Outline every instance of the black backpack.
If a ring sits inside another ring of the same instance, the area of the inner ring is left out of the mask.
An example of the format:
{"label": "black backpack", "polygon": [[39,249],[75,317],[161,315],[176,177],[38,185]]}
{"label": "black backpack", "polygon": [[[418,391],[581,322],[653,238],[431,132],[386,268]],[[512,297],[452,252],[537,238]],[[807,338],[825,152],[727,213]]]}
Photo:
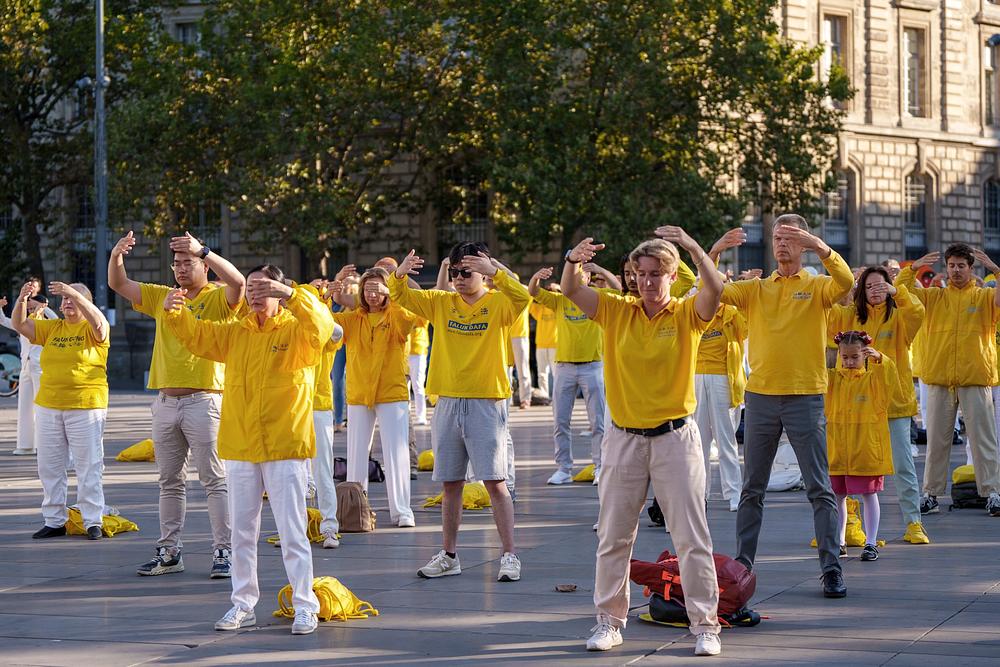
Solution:
{"label": "black backpack", "polygon": [[980,496],[975,481],[952,484],[951,493],[952,502],[951,509],[985,509],[987,502],[987,498]]}

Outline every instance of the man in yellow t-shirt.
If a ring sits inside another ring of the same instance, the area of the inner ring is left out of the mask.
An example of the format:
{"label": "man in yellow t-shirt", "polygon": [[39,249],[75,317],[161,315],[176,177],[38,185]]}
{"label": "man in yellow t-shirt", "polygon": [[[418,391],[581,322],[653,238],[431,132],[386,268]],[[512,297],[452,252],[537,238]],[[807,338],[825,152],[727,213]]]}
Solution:
{"label": "man in yellow t-shirt", "polygon": [[[972,268],[977,259],[994,273],[1000,269],[986,254],[963,243],[948,246],[944,254],[948,280],[947,286],[941,289],[915,289],[911,292],[925,307],[921,377],[927,386],[927,451],[920,511],[923,515],[939,511],[937,496],[946,491],[955,416],[960,405],[965,419],[979,496],[987,497],[986,511],[992,516],[1000,516],[1000,464],[991,387],[997,380],[995,333],[1000,314],[1000,289],[976,287]],[[925,266],[933,266],[938,260],[941,253],[933,252],[919,259],[899,273],[897,281],[908,286],[914,283],[916,271]]]}
{"label": "man in yellow t-shirt", "polygon": [[[551,485],[568,484],[573,482],[573,469],[571,418],[578,391],[582,391],[587,410],[591,443],[591,459],[594,466],[594,485],[599,483],[601,464],[601,443],[604,438],[606,405],[602,351],[603,341],[602,330],[571,300],[562,294],[540,288],[539,282],[551,276],[553,269],[543,268],[534,274],[529,283],[529,293],[538,304],[554,312],[556,316],[557,339],[555,384],[552,395],[555,426],[554,430],[555,462],[558,468],[546,482]],[[583,271],[583,282],[588,285],[591,273]]]}
{"label": "man in yellow t-shirt", "polygon": [[[839,515],[829,476],[823,399],[827,388],[826,347],[827,314],[852,287],[854,280],[848,264],[821,239],[811,234],[803,217],[788,213],[774,219],[772,251],[779,268],[766,279],[745,280],[725,285],[721,300],[744,313],[749,325],[748,353],[751,370],[745,394],[745,424],[744,483],[737,514],[738,560],[752,569],[763,519],[764,498],[782,430],[786,430],[798,461],[812,506],[825,597],[845,597],[846,590],[839,558]],[[816,252],[830,276],[814,276],[802,267],[802,255],[807,249]]]}
{"label": "man in yellow t-shirt", "polygon": [[[555,312],[542,306],[534,301],[529,307],[529,313],[535,320],[535,354],[538,390],[546,397],[551,398],[549,375],[554,373],[557,342],[556,319]],[[556,285],[550,285],[550,291],[556,291]]]}
{"label": "man in yellow t-shirt", "polygon": [[[185,521],[187,462],[192,459],[205,492],[213,537],[213,561],[210,578],[230,578],[231,542],[226,471],[219,457],[217,445],[225,365],[193,355],[164,323],[166,315],[162,305],[171,287],[137,282],[127,276],[123,257],[130,253],[136,242],[131,231],[111,249],[108,270],[109,286],[131,303],[134,309],[155,319],[156,327],[148,388],[159,392],[152,404],[152,435],[160,489],[159,508],[160,534],[154,558],[138,567],[137,574],[151,576],[184,571],[181,535]],[[186,232],[170,241],[174,280],[184,292],[185,307],[199,320],[224,322],[236,319],[237,309],[243,298],[245,279],[233,265]],[[225,283],[224,289],[208,281],[210,268]]]}
{"label": "man in yellow t-shirt", "polygon": [[[443,484],[443,548],[417,575],[429,579],[462,573],[456,549],[467,468],[470,462],[476,479],[482,480],[491,498],[494,519],[503,547],[498,581],[519,581],[521,564],[514,550],[514,520],[512,499],[504,482],[508,475],[506,410],[504,405],[511,391],[506,369],[506,331],[530,302],[527,290],[491,261],[485,243],[461,243],[450,252],[450,272],[456,292],[410,289],[406,275],[415,273],[424,263],[412,250],[389,278],[390,298],[404,308],[429,321],[435,330],[427,392],[439,396],[432,422],[432,439],[435,456],[433,479]],[[497,291],[488,291],[483,278],[492,276]]]}

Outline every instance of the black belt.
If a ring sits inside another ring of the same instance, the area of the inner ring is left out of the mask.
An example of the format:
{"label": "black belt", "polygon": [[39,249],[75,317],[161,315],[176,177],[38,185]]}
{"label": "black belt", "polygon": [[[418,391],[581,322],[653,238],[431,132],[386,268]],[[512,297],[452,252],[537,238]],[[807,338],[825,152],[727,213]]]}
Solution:
{"label": "black belt", "polygon": [[657,426],[650,428],[629,428],[620,426],[616,423],[612,422],[615,427],[628,433],[646,437],[654,437],[675,431],[686,425],[689,420],[689,416],[677,419],[667,421]]}
{"label": "black belt", "polygon": [[559,361],[555,363],[558,363],[576,365],[583,365],[595,363],[601,361],[599,358],[598,360],[586,361]]}

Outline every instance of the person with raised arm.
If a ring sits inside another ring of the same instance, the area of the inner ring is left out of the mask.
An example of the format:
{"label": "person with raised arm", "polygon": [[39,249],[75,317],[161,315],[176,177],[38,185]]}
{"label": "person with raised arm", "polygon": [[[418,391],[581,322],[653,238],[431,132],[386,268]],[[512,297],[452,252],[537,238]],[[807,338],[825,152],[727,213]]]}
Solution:
{"label": "person with raised arm", "polygon": [[67,465],[71,455],[77,478],[77,502],[89,540],[101,540],[104,508],[103,475],[103,436],[108,404],[107,361],[110,327],[102,312],[93,304],[90,290],[84,284],[55,282],[49,284],[49,294],[61,297],[60,309],[64,319],[39,320],[28,318],[27,305],[35,287],[29,282],[22,287],[11,316],[13,327],[32,344],[42,346],[40,361],[42,371],[35,406],[38,475],[43,489],[42,513],[45,525],[31,536],[37,540],[66,535],[68,478]]}
{"label": "person with raised arm", "polygon": [[[721,651],[717,613],[719,591],[704,502],[706,478],[699,432],[692,418],[696,405],[694,376],[699,339],[717,312],[723,282],[702,248],[680,227],[666,226],[656,229],[657,239],[643,242],[629,254],[629,264],[635,274],[638,299],[590,288],[582,277],[581,264],[590,261],[603,246],[586,237],[566,255],[561,284],[563,293],[589,318],[604,329],[605,380],[612,424],[605,440],[599,493],[600,505],[594,598],[598,621],[587,643],[588,650],[606,651],[622,643],[621,630],[626,625],[629,608],[629,566],[640,514],[650,481],[670,526],[684,584],[685,604],[698,655],[718,655]],[[690,254],[702,280],[702,288],[693,298],[679,299],[670,295],[679,268],[678,244]]]}
{"label": "person with raised arm", "polygon": [[[721,302],[737,307],[749,322],[748,355],[751,370],[745,394],[744,482],[737,514],[737,559],[752,570],[764,513],[764,499],[781,432],[786,431],[800,467],[812,507],[825,597],[846,597],[846,588],[839,559],[839,516],[829,476],[823,399],[827,388],[826,339],[827,316],[835,304],[852,288],[854,279],[848,264],[820,238],[810,233],[805,219],[795,213],[778,216],[773,223],[772,249],[779,268],[766,279],[738,281],[725,286]],[[806,250],[816,252],[830,276],[814,275],[803,268],[802,257]]]}
{"label": "person with raised arm", "polygon": [[[153,558],[139,566],[136,571],[140,576],[155,576],[184,571],[182,534],[186,518],[188,461],[192,462],[207,496],[208,514],[212,531],[213,555],[209,577],[226,578],[230,576],[231,539],[226,472],[218,453],[218,436],[225,368],[224,364],[192,355],[164,324],[163,300],[172,288],[162,284],[136,282],[127,275],[124,260],[137,243],[133,232],[129,231],[111,250],[108,267],[108,279],[110,288],[131,303],[133,309],[155,319],[155,333],[147,388],[158,392],[152,403],[152,436],[159,483],[159,513],[160,533]],[[232,264],[190,234],[186,233],[171,239],[173,282],[184,290],[183,304],[196,319],[219,322],[233,321],[244,294],[245,278]],[[209,270],[213,270],[226,286],[220,287],[208,280]]]}
{"label": "person with raised arm", "polygon": [[[508,450],[505,400],[509,400],[511,389],[506,370],[506,331],[531,300],[526,289],[491,261],[486,245],[479,243],[462,243],[451,250],[449,273],[456,291],[414,290],[407,283],[408,274],[416,274],[424,262],[411,250],[388,280],[391,300],[432,324],[435,332],[427,390],[429,394],[440,396],[432,419],[431,432],[435,455],[433,479],[443,485],[442,523],[443,547],[417,574],[422,578],[433,578],[461,574],[457,545],[467,467],[470,462],[475,477],[483,482],[491,498],[494,520],[503,546],[498,581],[519,581],[522,566],[515,552],[513,504],[505,482],[508,476]],[[492,277],[497,290],[489,292],[483,279]]]}

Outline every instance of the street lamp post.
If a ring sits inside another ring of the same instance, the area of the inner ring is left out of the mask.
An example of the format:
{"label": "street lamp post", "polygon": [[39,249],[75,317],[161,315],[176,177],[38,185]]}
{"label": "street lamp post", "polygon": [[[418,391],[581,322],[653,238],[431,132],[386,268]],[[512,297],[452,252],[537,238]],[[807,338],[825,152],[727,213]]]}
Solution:
{"label": "street lamp post", "polygon": [[104,0],[95,0],[96,12],[96,64],[94,90],[95,102],[94,153],[94,183],[96,264],[95,269],[96,305],[106,312],[108,305],[107,258],[108,251],[107,242],[108,204],[107,199],[107,158],[105,112],[105,91],[110,84],[110,78],[105,70],[104,57]]}

